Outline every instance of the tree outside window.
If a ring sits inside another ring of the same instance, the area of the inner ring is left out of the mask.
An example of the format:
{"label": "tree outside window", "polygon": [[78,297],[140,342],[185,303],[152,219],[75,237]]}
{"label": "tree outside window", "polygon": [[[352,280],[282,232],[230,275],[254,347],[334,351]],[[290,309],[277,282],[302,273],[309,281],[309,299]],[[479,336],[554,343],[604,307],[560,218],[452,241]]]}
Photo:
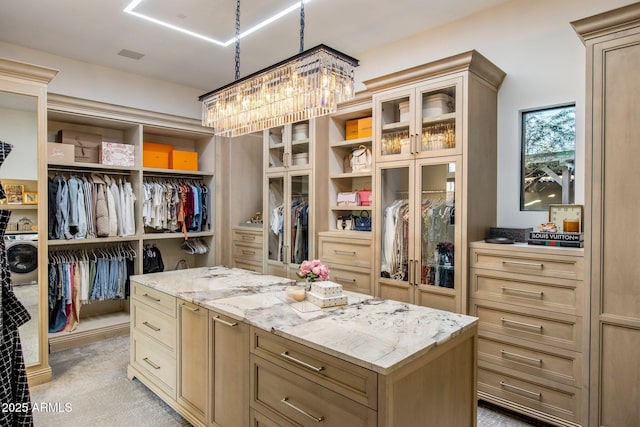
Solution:
{"label": "tree outside window", "polygon": [[522,164],[521,202],[520,211],[548,210],[548,204],[573,204],[575,189],[575,104],[570,104],[526,111],[522,111]]}

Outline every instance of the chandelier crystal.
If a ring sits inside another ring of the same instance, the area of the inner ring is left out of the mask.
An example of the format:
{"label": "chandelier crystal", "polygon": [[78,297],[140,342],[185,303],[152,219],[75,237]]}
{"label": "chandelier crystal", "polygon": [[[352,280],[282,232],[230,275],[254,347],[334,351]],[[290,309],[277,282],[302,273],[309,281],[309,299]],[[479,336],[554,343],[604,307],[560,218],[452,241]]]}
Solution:
{"label": "chandelier crystal", "polygon": [[351,99],[354,93],[354,69],[358,64],[358,60],[329,47],[321,44],[276,64],[203,95],[199,99],[203,104],[202,125],[213,128],[216,135],[231,137],[238,136],[285,124],[306,120],[334,112],[338,103]]}

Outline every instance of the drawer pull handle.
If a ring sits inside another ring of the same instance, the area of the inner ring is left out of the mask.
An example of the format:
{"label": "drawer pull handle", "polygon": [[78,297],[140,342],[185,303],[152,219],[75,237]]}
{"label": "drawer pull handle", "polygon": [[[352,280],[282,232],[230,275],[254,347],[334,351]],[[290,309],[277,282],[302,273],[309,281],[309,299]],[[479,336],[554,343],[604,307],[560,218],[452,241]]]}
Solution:
{"label": "drawer pull handle", "polygon": [[537,330],[542,331],[543,327],[542,325],[535,325],[518,321],[507,319],[503,317],[501,319],[502,322],[507,323],[515,324],[516,325],[530,328],[535,329],[539,329]]}
{"label": "drawer pull handle", "polygon": [[158,327],[153,325],[146,321],[142,324],[153,330],[157,332],[159,332],[161,329]]}
{"label": "drawer pull handle", "polygon": [[324,366],[318,367],[314,366],[307,363],[291,356],[289,355],[287,351],[281,352],[281,356],[293,362],[310,369],[315,371],[316,372],[320,372],[324,370]]}
{"label": "drawer pull handle", "polygon": [[146,357],[142,359],[144,360],[144,361],[155,369],[157,370],[161,368],[160,366],[156,364]]}
{"label": "drawer pull handle", "polygon": [[500,351],[501,355],[509,357],[512,357],[521,359],[535,363],[541,366],[542,364],[542,359],[530,358],[532,357],[525,356],[510,352],[509,352],[502,349]]}
{"label": "drawer pull handle", "polygon": [[213,319],[214,321],[230,327],[234,327],[238,325],[238,323],[236,322],[230,323],[232,322],[228,322],[222,319],[218,316],[213,317]]}
{"label": "drawer pull handle", "polygon": [[352,279],[348,278],[338,277],[336,275],[335,279],[336,281],[341,282],[345,282],[356,283],[356,279]]}
{"label": "drawer pull handle", "polygon": [[541,299],[544,293],[541,291],[534,291],[522,289],[508,287],[502,286],[501,288],[503,292],[512,292],[528,294],[539,296]]}
{"label": "drawer pull handle", "polygon": [[285,397],[280,401],[289,407],[306,416],[312,419],[317,422],[321,422],[326,418],[322,417],[324,416],[316,417],[310,414],[304,410],[296,406],[289,402],[289,397]]}
{"label": "drawer pull handle", "polygon": [[539,269],[543,269],[543,264],[541,263],[533,263],[529,262],[515,261],[504,260],[502,261],[503,265],[514,265],[524,267]]}
{"label": "drawer pull handle", "polygon": [[254,236],[249,236],[243,235],[242,238],[242,240],[255,240],[256,237]]}
{"label": "drawer pull handle", "polygon": [[156,302],[160,302],[161,300],[157,298],[153,297],[146,293],[142,295],[144,296],[142,297],[145,297],[152,300]]}
{"label": "drawer pull handle", "polygon": [[355,256],[356,254],[356,252],[354,251],[338,250],[334,250],[335,255],[336,254],[339,254],[351,256]]}
{"label": "drawer pull handle", "polygon": [[197,312],[201,309],[199,307],[193,308],[188,306],[187,304],[183,303],[182,306],[183,307],[193,312]]}
{"label": "drawer pull handle", "polygon": [[247,255],[255,255],[255,251],[243,250],[242,249],[242,254]]}
{"label": "drawer pull handle", "polygon": [[529,391],[523,388],[511,385],[503,381],[500,381],[500,386],[505,388],[509,388],[517,391],[531,395],[535,397],[539,400],[541,400],[542,394],[543,393]]}

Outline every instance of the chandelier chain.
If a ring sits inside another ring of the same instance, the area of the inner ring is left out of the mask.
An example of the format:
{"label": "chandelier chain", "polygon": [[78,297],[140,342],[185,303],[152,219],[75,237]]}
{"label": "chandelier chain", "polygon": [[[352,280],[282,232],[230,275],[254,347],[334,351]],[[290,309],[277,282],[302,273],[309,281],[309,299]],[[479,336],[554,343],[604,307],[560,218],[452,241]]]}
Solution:
{"label": "chandelier chain", "polygon": [[304,50],[304,40],[305,20],[305,14],[304,5],[305,1],[301,0],[300,13],[300,52],[301,54]]}
{"label": "chandelier chain", "polygon": [[235,80],[238,80],[240,77],[240,0],[237,0],[236,8],[235,35]]}

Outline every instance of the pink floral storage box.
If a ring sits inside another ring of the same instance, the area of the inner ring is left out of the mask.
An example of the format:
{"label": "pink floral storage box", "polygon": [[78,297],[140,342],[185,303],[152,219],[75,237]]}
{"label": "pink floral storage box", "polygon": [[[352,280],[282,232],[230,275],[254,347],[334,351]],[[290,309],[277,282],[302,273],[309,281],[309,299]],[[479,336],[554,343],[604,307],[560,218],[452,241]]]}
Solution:
{"label": "pink floral storage box", "polygon": [[135,159],[135,150],[133,145],[109,142],[105,142],[103,141],[101,145],[100,158],[100,163],[104,165],[117,166],[133,167]]}

